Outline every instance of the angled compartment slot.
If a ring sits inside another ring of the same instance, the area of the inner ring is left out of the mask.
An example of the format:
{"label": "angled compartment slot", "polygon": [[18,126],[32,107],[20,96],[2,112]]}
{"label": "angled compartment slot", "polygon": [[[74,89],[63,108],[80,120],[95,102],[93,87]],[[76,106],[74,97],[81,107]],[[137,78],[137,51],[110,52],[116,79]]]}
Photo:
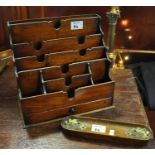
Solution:
{"label": "angled compartment slot", "polygon": [[54,66],[45,68],[42,69],[43,77],[43,78],[45,81],[48,80],[59,78],[64,77],[62,76],[61,67],[59,66]]}
{"label": "angled compartment slot", "polygon": [[[43,75],[43,77],[45,81],[48,80],[60,78],[70,77],[74,75],[84,74],[88,73],[88,67],[86,63],[74,63],[76,64],[72,63],[74,64],[69,64],[67,68],[65,67],[67,66],[66,65],[58,66],[49,67],[45,68],[42,69]],[[66,70],[66,69],[67,69],[67,73]],[[63,73],[64,71],[65,73]]]}
{"label": "angled compartment slot", "polygon": [[19,87],[21,91],[22,97],[29,97],[42,94],[43,93],[41,80],[40,73],[39,71],[29,71],[27,72],[19,72],[18,75],[18,81]]}
{"label": "angled compartment slot", "polygon": [[43,57],[45,58],[43,58],[39,60],[38,60],[37,56],[27,56],[29,57],[17,58],[16,57],[15,61],[18,73],[20,71],[21,71],[33,69],[41,68],[46,66],[46,56]]}
{"label": "angled compartment slot", "polygon": [[50,109],[54,109],[64,107],[62,106],[67,106],[68,104],[68,100],[67,93],[60,91],[59,92],[49,93],[45,94],[47,95],[42,95],[36,96],[29,98],[31,97],[26,97],[21,99],[21,104],[23,111],[24,115],[30,114],[32,113],[36,113],[40,112],[47,111]]}
{"label": "angled compartment slot", "polygon": [[100,83],[104,83],[112,80],[110,79],[109,75],[109,71],[110,63],[107,59],[97,59],[99,60],[94,60],[89,62],[91,72],[92,76],[92,78],[95,84]]}
{"label": "angled compartment slot", "polygon": [[47,93],[51,93],[61,91],[63,91],[65,86],[65,79],[64,78],[60,78],[58,79],[45,81],[44,83],[45,87]]}
{"label": "angled compartment slot", "polygon": [[75,91],[75,95],[74,102],[79,103],[77,104],[84,103],[96,100],[103,98],[108,98],[113,96],[114,88],[114,82],[112,81],[108,82],[99,84],[91,85],[83,87],[77,88]]}
{"label": "angled compartment slot", "polygon": [[26,20],[20,21],[16,21],[8,22],[8,26],[11,34],[12,43],[14,44],[27,42],[38,41],[38,37],[41,40],[47,40],[52,39],[61,38],[69,36],[83,35],[90,34],[95,34],[101,30],[99,30],[100,16],[96,15],[91,15],[93,16],[88,15],[84,15],[82,16],[73,16],[70,18],[66,17],[62,17],[58,18],[59,17],[53,18],[35,19]]}
{"label": "angled compartment slot", "polygon": [[82,63],[78,62],[80,63],[73,63],[69,65],[70,71],[69,69],[68,75],[71,76],[83,74],[87,74],[88,72],[88,65],[86,63]]}
{"label": "angled compartment slot", "polygon": [[85,61],[89,60],[98,59],[106,57],[105,54],[105,48],[101,47],[91,47],[93,48],[79,50],[67,51],[60,52],[49,54],[48,57],[47,62],[47,66],[60,65],[73,63]]}
{"label": "angled compartment slot", "polygon": [[70,77],[68,76],[64,78],[59,78],[57,79],[44,81],[45,88],[47,93],[51,93],[59,91],[62,91],[69,92],[67,91],[72,90],[77,89],[77,88],[86,86],[91,85],[90,75],[88,74],[81,74],[83,75],[78,75]]}
{"label": "angled compartment slot", "polygon": [[81,45],[79,42],[79,37],[75,36],[74,37],[62,38],[52,40],[44,41],[43,44],[42,53],[46,54],[50,53],[54,53],[63,51],[74,50],[79,49],[79,50],[88,48],[100,46],[104,46],[102,40],[102,34],[90,34],[92,35],[87,35],[83,37],[85,38],[83,43]]}
{"label": "angled compartment slot", "polygon": [[91,83],[90,74],[83,74],[81,75],[77,75],[72,77],[72,81],[71,88],[73,89],[77,89],[77,88],[91,85]]}
{"label": "angled compartment slot", "polygon": [[[83,44],[79,44],[77,36],[72,37],[62,38],[51,40],[42,40],[41,44],[41,48],[39,49],[42,54],[47,54],[59,52],[66,51],[75,50],[79,49],[78,50],[90,48],[100,46],[104,47],[102,40],[102,34],[94,34],[90,35],[86,35],[85,37],[85,41]],[[36,42],[28,43],[24,43],[12,45],[14,50],[14,54],[16,58],[28,56],[32,56],[36,55],[36,48],[35,44],[38,43],[37,40]]]}

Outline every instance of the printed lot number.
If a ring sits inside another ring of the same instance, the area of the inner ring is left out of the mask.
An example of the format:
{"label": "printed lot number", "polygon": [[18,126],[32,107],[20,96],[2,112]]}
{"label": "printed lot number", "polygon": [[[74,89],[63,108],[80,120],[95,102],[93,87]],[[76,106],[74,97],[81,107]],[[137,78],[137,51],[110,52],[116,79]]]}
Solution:
{"label": "printed lot number", "polygon": [[100,132],[105,133],[106,131],[106,126],[99,125],[93,124],[91,130],[95,132]]}
{"label": "printed lot number", "polygon": [[76,30],[83,29],[83,21],[72,21],[71,24],[71,30]]}

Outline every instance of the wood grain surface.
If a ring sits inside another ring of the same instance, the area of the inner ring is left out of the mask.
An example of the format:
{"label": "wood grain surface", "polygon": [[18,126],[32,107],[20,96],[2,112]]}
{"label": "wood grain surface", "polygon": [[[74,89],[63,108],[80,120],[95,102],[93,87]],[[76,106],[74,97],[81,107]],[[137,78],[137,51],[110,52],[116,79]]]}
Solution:
{"label": "wood grain surface", "polygon": [[[21,43],[34,41],[47,40],[60,38],[64,38],[70,36],[77,36],[75,35],[81,36],[89,34],[95,34],[99,32],[98,25],[100,17],[95,15],[90,16],[86,15],[87,16],[83,15],[82,17],[78,16],[70,16],[71,18],[66,17],[58,18],[49,18],[39,19],[35,21],[30,19],[31,20],[24,20],[28,23],[20,22],[22,21],[16,22],[9,22],[11,35],[15,37],[12,38],[12,43]],[[75,19],[82,20],[84,21],[85,26],[77,32],[78,31],[70,31],[70,22],[74,21]]]}

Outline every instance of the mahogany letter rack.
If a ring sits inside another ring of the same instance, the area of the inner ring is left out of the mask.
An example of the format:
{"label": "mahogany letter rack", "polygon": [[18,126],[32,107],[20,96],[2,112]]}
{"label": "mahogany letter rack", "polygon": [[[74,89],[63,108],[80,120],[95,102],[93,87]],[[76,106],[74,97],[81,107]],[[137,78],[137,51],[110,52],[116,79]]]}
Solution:
{"label": "mahogany letter rack", "polygon": [[106,48],[103,39],[103,33],[101,29],[101,19],[99,15],[93,14],[88,15],[84,15],[53,18],[35,19],[8,22],[10,43],[14,55],[15,69],[15,73],[17,78],[19,94],[19,103],[24,122],[25,127],[34,125],[48,121],[61,119],[66,116],[70,115],[83,114],[103,109],[103,108],[111,106],[113,103],[114,81],[111,80],[109,76],[109,69],[110,63],[106,56]]}

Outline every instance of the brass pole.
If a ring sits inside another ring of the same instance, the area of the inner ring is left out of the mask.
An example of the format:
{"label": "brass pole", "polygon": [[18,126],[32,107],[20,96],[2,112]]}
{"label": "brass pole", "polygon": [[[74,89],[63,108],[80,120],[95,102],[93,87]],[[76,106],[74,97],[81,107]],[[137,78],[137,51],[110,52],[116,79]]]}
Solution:
{"label": "brass pole", "polygon": [[107,12],[107,16],[109,20],[109,25],[108,40],[108,53],[112,53],[114,49],[114,45],[116,32],[116,26],[118,18],[120,18],[120,12],[119,7],[118,7],[115,6],[111,8],[110,12]]}
{"label": "brass pole", "polygon": [[109,20],[109,25],[108,40],[108,45],[107,58],[111,61],[112,65],[111,63],[111,68],[115,68],[118,66],[115,64],[115,60],[117,56],[117,52],[114,51],[115,38],[116,32],[116,26],[118,18],[120,18],[120,12],[119,7],[114,6],[113,8],[112,6],[110,12],[107,12],[107,16]]}

